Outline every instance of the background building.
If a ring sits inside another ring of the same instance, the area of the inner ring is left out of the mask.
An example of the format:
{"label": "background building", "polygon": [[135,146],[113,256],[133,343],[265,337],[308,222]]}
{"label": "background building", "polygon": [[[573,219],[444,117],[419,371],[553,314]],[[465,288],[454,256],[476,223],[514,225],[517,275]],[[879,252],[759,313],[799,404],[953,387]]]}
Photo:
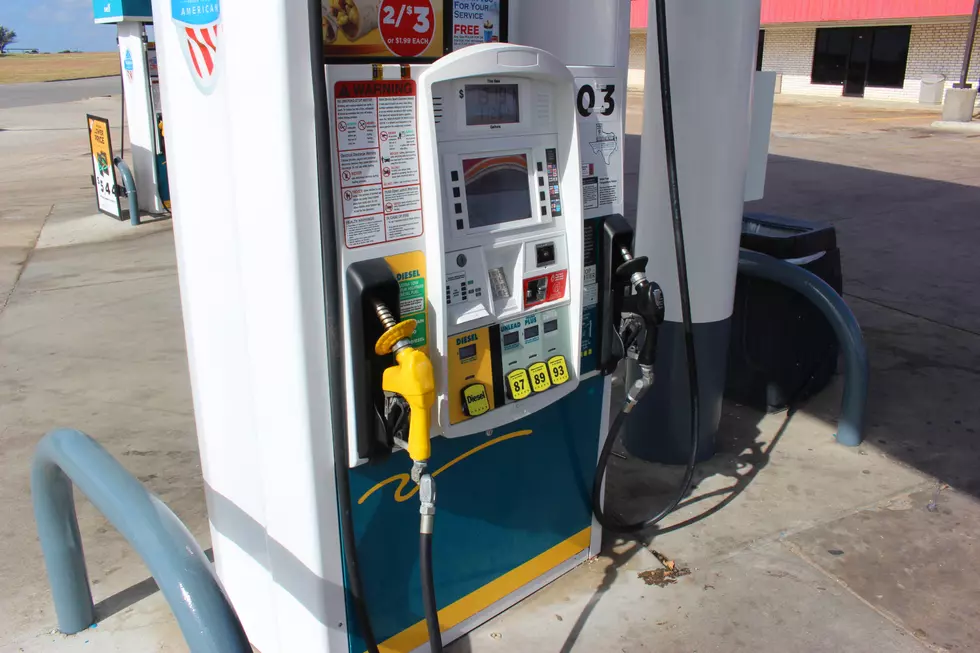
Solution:
{"label": "background building", "polygon": [[[759,69],[781,73],[781,93],[831,96],[845,95],[880,100],[918,101],[923,77],[942,74],[947,89],[959,78],[973,0],[762,0],[761,28],[759,39]],[[642,75],[648,18],[647,0],[632,0],[631,83],[639,81]],[[979,39],[974,48],[968,80],[976,86],[980,77],[980,43]]]}

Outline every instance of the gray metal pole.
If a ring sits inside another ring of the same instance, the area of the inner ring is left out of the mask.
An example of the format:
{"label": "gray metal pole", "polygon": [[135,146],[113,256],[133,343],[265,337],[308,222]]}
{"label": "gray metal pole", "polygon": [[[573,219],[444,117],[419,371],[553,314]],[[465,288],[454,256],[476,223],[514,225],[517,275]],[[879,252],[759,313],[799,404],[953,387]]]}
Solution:
{"label": "gray metal pole", "polygon": [[73,483],[127,540],[146,564],[172,610],[192,653],[251,653],[251,648],[239,620],[223,591],[209,561],[187,529],[166,505],[149,492],[94,440],[78,431],[61,428],[46,435],[37,446],[31,474],[31,488],[39,538],[50,582],[60,630],[69,635],[90,627],[95,617],[72,494]]}
{"label": "gray metal pole", "polygon": [[971,87],[967,82],[975,39],[978,21],[978,15],[980,15],[980,0],[975,0],[973,10],[969,31],[967,37],[961,72],[960,80],[958,84],[954,84],[954,88],[969,88]]}
{"label": "gray metal pole", "polygon": [[859,324],[847,305],[837,292],[821,279],[803,268],[770,256],[748,250],[741,250],[738,267],[739,273],[764,279],[783,285],[800,293],[813,303],[824,315],[834,330],[844,355],[845,366],[843,399],[838,425],[837,441],[846,446],[857,446],[862,442],[868,391],[869,371],[867,352]]}
{"label": "gray metal pole", "polygon": [[113,162],[119,171],[123,181],[123,185],[127,192],[128,201],[131,226],[140,226],[140,216],[138,200],[138,193],[136,183],[128,164],[120,157],[116,157]]}

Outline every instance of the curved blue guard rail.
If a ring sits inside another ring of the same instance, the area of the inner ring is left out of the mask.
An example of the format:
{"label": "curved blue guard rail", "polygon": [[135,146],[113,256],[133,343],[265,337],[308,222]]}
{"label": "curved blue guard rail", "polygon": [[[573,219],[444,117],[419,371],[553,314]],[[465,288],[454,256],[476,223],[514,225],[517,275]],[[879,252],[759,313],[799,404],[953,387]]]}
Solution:
{"label": "curved blue guard rail", "polygon": [[89,436],[77,430],[61,429],[47,434],[36,447],[31,474],[31,488],[38,533],[50,582],[60,630],[69,635],[92,626],[95,618],[93,604],[73,499],[73,483],[127,540],[142,558],[172,609],[192,653],[251,653],[252,649],[236,614],[221,587],[210,562],[185,526],[159,498],[149,492],[103,448]]}
{"label": "curved blue guard rail", "polygon": [[847,446],[859,446],[863,440],[869,377],[869,366],[867,352],[859,324],[850,309],[837,292],[819,277],[800,267],[761,253],[742,249],[740,253],[738,269],[740,273],[778,283],[802,294],[820,310],[833,328],[844,355],[844,387],[841,412],[838,422],[837,442]]}

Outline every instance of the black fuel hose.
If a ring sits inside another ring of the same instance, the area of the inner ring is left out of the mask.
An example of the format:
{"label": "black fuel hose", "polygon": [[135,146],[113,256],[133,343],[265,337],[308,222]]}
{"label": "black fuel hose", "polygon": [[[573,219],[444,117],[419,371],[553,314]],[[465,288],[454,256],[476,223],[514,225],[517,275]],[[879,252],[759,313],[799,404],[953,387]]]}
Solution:
{"label": "black fuel hose", "polygon": [[346,575],[346,582],[359,632],[369,653],[379,653],[366,603],[357,555],[357,546],[352,514],[352,500],[349,479],[345,389],[342,371],[344,367],[343,352],[337,330],[343,315],[336,293],[339,292],[337,249],[331,178],[327,102],[327,93],[323,49],[321,0],[308,0],[308,11],[310,51],[314,97],[314,131],[317,163],[318,191],[323,259],[325,316],[328,327],[327,342],[330,428],[332,432],[333,455],[341,538]]}
{"label": "black fuel hose", "polygon": [[432,534],[424,532],[420,534],[420,569],[424,610],[430,646],[430,653],[442,653],[443,649],[440,625],[438,619],[438,613],[433,576],[432,553]]}
{"label": "black fuel hose", "polygon": [[680,200],[673,118],[667,35],[666,0],[656,0],[655,6],[661,101],[668,182],[677,269],[688,372],[691,416],[690,454],[683,479],[676,493],[664,508],[648,518],[632,523],[624,523],[607,515],[603,510],[601,498],[602,485],[614,445],[618,440],[630,411],[624,409],[614,419],[599,457],[592,493],[592,506],[596,519],[604,529],[617,534],[630,534],[644,530],[658,523],[674,510],[690,489],[696,467],[700,436],[700,398],[686,256]]}

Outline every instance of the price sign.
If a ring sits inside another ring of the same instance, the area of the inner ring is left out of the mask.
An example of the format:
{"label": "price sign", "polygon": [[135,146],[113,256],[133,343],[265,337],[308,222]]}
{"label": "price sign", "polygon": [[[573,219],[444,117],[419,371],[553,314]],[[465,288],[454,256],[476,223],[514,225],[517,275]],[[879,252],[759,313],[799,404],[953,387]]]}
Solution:
{"label": "price sign", "polygon": [[564,356],[559,355],[548,360],[548,368],[550,372],[551,380],[554,385],[561,385],[569,380],[569,375],[566,361]]}
{"label": "price sign", "polygon": [[528,370],[533,391],[539,393],[548,390],[552,384],[549,375],[548,368],[545,363],[539,362],[531,366]]}
{"label": "price sign", "polygon": [[390,52],[399,57],[419,57],[430,45],[435,33],[435,17],[430,0],[382,0],[379,10],[379,29],[383,42]]}
{"label": "price sign", "polygon": [[512,399],[517,400],[521,400],[529,396],[532,391],[530,381],[526,370],[519,369],[512,372],[507,375],[508,388]]}
{"label": "price sign", "polygon": [[121,215],[119,200],[116,190],[113,156],[109,123],[107,119],[89,115],[87,119],[93,167],[93,180],[95,184],[97,204],[99,211],[118,219]]}

